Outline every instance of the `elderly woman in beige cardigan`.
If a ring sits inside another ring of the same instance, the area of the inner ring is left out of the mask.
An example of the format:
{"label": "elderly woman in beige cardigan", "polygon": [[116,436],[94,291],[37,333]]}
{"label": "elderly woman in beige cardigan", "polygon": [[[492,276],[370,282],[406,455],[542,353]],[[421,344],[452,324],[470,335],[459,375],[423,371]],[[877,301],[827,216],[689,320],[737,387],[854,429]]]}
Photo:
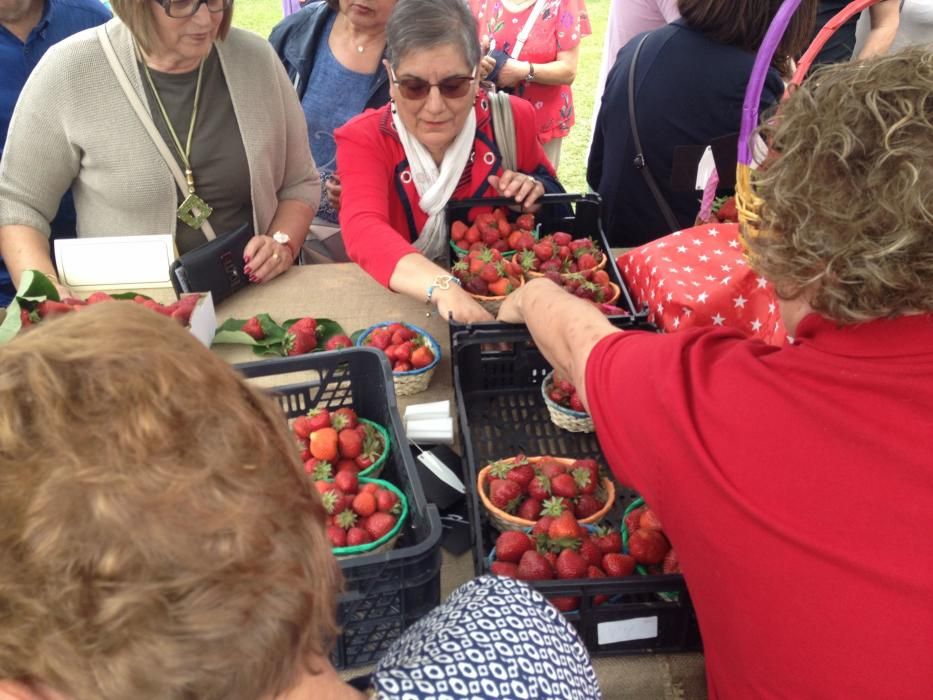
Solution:
{"label": "elderly woman in beige cardigan", "polygon": [[[309,149],[304,115],[273,48],[260,37],[230,27],[234,0],[112,0],[116,18],[103,26],[106,36],[90,29],[52,48],[31,76],[16,106],[0,168],[0,251],[16,283],[25,269],[38,269],[57,282],[48,249],[49,222],[63,193],[71,187],[76,203],[78,236],[173,234],[180,254],[207,241],[199,219],[208,214],[207,222],[218,237],[249,223],[257,234],[244,252],[245,272],[255,282],[264,282],[288,270],[300,250],[320,199],[319,179]],[[120,68],[156,128],[147,129],[132,105],[104,51],[111,45]],[[156,143],[159,137],[186,177],[188,186],[183,192]]]}

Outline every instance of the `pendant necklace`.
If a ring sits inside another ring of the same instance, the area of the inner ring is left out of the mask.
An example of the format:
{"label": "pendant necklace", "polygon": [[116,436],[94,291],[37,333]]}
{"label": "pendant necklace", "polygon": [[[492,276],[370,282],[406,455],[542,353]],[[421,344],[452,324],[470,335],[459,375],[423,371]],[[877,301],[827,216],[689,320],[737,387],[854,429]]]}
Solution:
{"label": "pendant necklace", "polygon": [[188,192],[186,198],[178,208],[177,213],[178,219],[193,229],[199,229],[209,217],[213,210],[203,199],[196,194],[195,182],[190,160],[191,149],[199,103],[205,59],[202,59],[199,67],[191,116],[185,147],[183,149],[153,80],[145,60],[141,58],[143,68],[149,85],[152,91],[176,150],[184,166]]}

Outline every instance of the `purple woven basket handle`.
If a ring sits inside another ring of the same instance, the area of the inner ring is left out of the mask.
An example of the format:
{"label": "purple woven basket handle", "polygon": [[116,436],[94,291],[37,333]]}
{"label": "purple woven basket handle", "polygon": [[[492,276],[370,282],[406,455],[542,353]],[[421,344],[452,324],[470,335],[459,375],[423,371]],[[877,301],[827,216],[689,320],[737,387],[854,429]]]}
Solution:
{"label": "purple woven basket handle", "polygon": [[802,0],[784,0],[773,19],[758,51],[746,90],[743,106],[741,127],[738,144],[738,163],[750,166],[752,162],[751,138],[758,122],[760,100],[768,70],[781,39]]}

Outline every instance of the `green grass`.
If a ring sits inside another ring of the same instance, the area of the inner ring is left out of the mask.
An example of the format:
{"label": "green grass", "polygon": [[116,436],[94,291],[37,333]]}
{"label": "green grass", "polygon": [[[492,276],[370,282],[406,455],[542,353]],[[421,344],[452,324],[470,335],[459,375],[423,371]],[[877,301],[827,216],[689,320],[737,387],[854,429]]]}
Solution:
{"label": "green grass", "polygon": [[[587,188],[585,179],[586,161],[593,116],[595,86],[598,77],[610,0],[588,0],[586,4],[590,19],[592,34],[582,40],[576,80],[574,84],[574,103],[577,122],[563,143],[558,176],[568,192],[585,192]],[[282,18],[281,0],[250,0],[237,3],[234,18],[235,25],[267,37],[271,30]]]}

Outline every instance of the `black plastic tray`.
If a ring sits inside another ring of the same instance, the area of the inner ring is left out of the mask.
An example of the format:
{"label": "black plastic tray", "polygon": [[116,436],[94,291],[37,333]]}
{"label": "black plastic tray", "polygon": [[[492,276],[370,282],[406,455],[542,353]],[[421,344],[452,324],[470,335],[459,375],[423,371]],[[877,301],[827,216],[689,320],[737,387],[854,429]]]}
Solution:
{"label": "black plastic tray", "polygon": [[[478,470],[489,462],[519,453],[596,459],[605,469],[607,465],[594,433],[568,433],[551,422],[540,391],[541,380],[552,370],[523,327],[519,326],[501,326],[496,330],[469,328],[452,334],[453,371],[472,530],[475,574],[488,573],[487,558],[497,535],[475,490]],[[581,608],[565,615],[577,629],[592,655],[603,655],[687,651],[702,648],[695,612],[682,575],[667,575],[644,577],[635,575],[624,579],[534,582],[533,586],[546,596],[580,596]],[[632,490],[617,488],[617,502],[607,518],[618,526],[624,507],[638,496]],[[593,595],[611,595],[613,600],[600,606],[593,606]],[[679,593],[670,600],[659,597],[658,593]],[[503,352],[503,344],[512,348]]]}
{"label": "black plastic tray", "polygon": [[264,387],[277,396],[287,417],[292,419],[314,407],[338,408],[349,405],[361,415],[386,427],[392,439],[392,449],[380,477],[398,485],[409,499],[410,518],[394,548],[390,551],[338,559],[346,581],[346,591],[339,597],[338,622],[343,629],[334,653],[334,664],[338,669],[374,663],[400,634],[439,603],[442,529],[436,506],[427,503],[413,458],[407,446],[398,411],[389,366],[381,352],[371,348],[353,348],[338,351],[242,364],[235,368],[249,379],[272,377],[296,383]]}

